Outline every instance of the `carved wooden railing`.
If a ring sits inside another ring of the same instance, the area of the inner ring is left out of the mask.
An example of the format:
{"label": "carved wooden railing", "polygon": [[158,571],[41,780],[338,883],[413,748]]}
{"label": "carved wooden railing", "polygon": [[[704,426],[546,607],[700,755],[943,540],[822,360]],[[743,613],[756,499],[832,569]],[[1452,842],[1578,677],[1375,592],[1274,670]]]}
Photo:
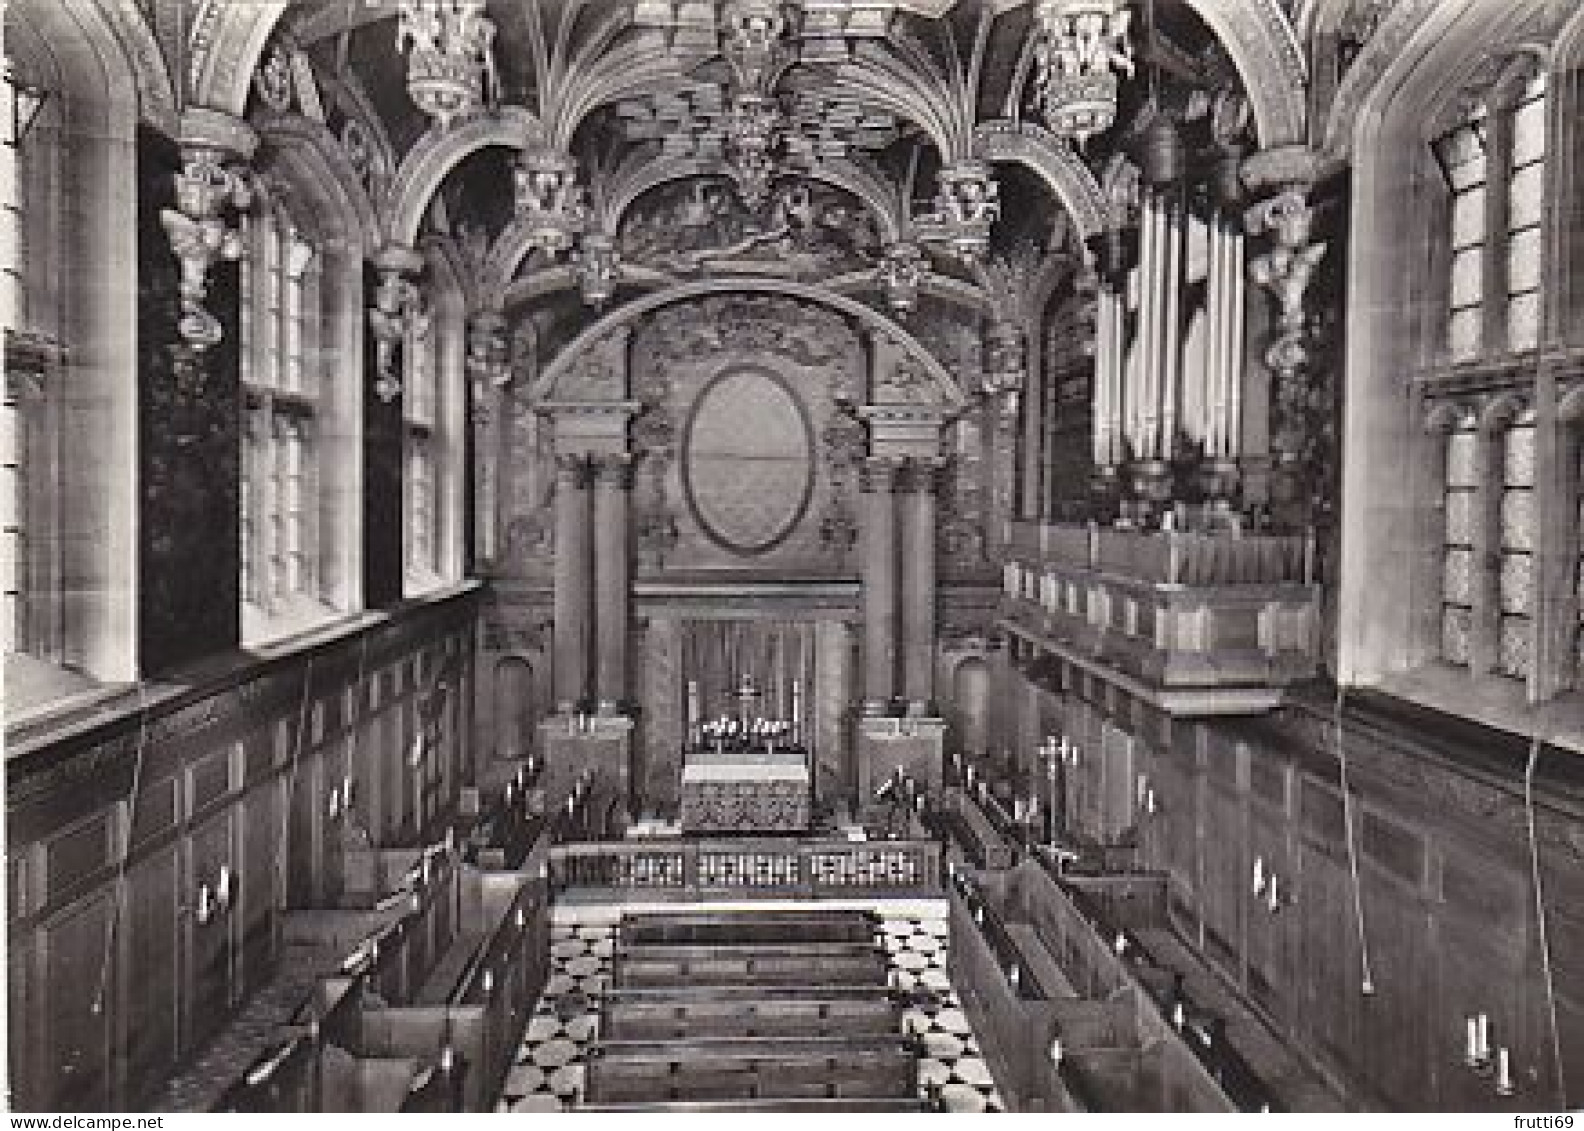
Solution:
{"label": "carved wooden railing", "polygon": [[1283,535],[1131,530],[1090,525],[1056,524],[1049,525],[1015,524],[1011,541],[1011,556],[1030,566],[1048,564],[1106,573],[1150,584],[1205,586],[1303,584],[1314,583],[1314,541],[1312,533]]}
{"label": "carved wooden railing", "polygon": [[928,840],[840,841],[814,842],[774,839],[728,841],[712,840],[597,842],[559,844],[550,848],[550,877],[553,888],[601,888],[640,893],[645,891],[679,893],[691,898],[754,896],[758,897],[821,898],[936,890],[940,882],[940,845]]}
{"label": "carved wooden railing", "polygon": [[1317,671],[1320,634],[1320,591],[1314,579],[1313,539],[1308,535],[1257,535],[1025,525],[1014,527],[1003,565],[1005,626],[1012,632],[1065,653],[1070,661],[1113,669],[1171,695],[1167,708],[1178,714],[1254,712],[1275,706],[1282,688]]}

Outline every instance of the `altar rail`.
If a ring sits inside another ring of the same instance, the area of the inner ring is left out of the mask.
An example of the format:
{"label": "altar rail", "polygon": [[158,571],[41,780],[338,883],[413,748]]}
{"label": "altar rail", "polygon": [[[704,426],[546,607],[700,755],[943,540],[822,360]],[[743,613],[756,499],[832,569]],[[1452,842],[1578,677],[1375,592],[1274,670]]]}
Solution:
{"label": "altar rail", "polygon": [[862,842],[765,839],[734,841],[712,839],[641,842],[596,842],[557,844],[550,849],[550,879],[555,890],[599,888],[653,894],[658,898],[758,897],[811,899],[932,892],[940,890],[940,845],[930,840],[895,840]]}

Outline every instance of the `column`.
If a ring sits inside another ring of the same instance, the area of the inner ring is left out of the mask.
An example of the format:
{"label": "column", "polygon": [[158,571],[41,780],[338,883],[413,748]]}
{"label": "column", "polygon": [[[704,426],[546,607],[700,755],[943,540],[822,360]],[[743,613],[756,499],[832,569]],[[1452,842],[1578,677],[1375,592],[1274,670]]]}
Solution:
{"label": "column", "polygon": [[632,480],[632,460],[628,454],[612,454],[594,461],[594,597],[596,681],[599,714],[606,715],[618,714],[628,699],[626,682],[629,623],[629,493]]}
{"label": "column", "polygon": [[935,574],[937,465],[935,460],[911,460],[904,486],[901,547],[903,556],[902,581],[903,688],[910,714],[927,716],[933,713],[936,578]]}
{"label": "column", "polygon": [[588,486],[589,463],[584,455],[564,455],[557,457],[556,510],[556,548],[554,570],[553,681],[558,712],[569,713],[578,710],[587,690],[589,595],[589,534],[590,510]]}
{"label": "column", "polygon": [[864,693],[866,714],[883,714],[893,694],[896,663],[897,577],[897,553],[894,491],[897,471],[896,461],[871,456],[864,463],[860,486],[865,498],[863,533]]}
{"label": "column", "polygon": [[470,315],[467,331],[467,368],[472,380],[475,490],[474,513],[474,555],[478,563],[494,563],[497,556],[497,525],[499,521],[499,480],[502,464],[500,452],[506,405],[502,390],[511,377],[507,356],[505,316],[494,310],[482,310]]}

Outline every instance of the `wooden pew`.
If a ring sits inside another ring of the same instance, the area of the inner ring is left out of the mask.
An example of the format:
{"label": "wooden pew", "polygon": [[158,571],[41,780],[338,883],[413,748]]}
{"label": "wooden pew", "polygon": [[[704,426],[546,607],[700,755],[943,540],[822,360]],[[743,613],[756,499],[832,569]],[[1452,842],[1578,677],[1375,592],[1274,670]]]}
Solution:
{"label": "wooden pew", "polygon": [[863,994],[833,994],[822,989],[799,989],[793,994],[777,994],[768,986],[745,999],[738,990],[681,996],[672,992],[637,994],[617,992],[604,1002],[600,1033],[607,1040],[685,1040],[712,1037],[884,1036],[901,1032],[902,1003],[887,992],[866,988]]}
{"label": "wooden pew", "polygon": [[627,916],[622,922],[620,937],[623,942],[689,944],[807,942],[863,942],[872,939],[879,926],[878,917],[869,911],[826,911],[797,910],[789,911],[659,913]]}
{"label": "wooden pew", "polygon": [[917,1050],[910,1039],[895,1035],[886,1037],[773,1039],[731,1038],[678,1041],[602,1041],[588,1067],[587,1098],[592,1103],[867,1097],[876,1098],[914,1097],[917,1093]]}
{"label": "wooden pew", "polygon": [[642,1102],[579,1105],[578,1112],[637,1113],[674,1112],[703,1114],[748,1112],[785,1113],[924,1112],[931,1110],[925,1100],[915,1097],[815,1097],[701,1101]]}
{"label": "wooden pew", "polygon": [[713,985],[742,986],[827,984],[832,985],[885,985],[889,966],[884,952],[869,945],[832,944],[851,948],[845,951],[823,952],[798,951],[794,948],[701,948],[697,953],[672,953],[649,956],[643,949],[617,953],[614,981],[615,986],[668,986],[688,982]]}

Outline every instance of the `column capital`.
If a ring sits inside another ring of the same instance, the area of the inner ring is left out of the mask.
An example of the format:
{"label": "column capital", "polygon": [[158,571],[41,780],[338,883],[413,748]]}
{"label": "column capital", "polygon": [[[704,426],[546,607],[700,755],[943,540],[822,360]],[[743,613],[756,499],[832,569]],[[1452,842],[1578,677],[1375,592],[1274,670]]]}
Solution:
{"label": "column capital", "polygon": [[398,277],[409,277],[419,274],[425,266],[425,260],[422,254],[412,247],[396,244],[388,244],[376,250],[370,258],[370,262],[381,275],[394,275]]}
{"label": "column capital", "polygon": [[891,493],[896,490],[897,481],[905,464],[903,457],[883,456],[868,456],[861,461],[859,482],[860,490],[864,493]]}
{"label": "column capital", "polygon": [[909,457],[902,469],[896,488],[900,492],[916,494],[934,494],[940,489],[940,477],[946,465],[944,458]]}
{"label": "column capital", "polygon": [[1252,195],[1257,196],[1295,186],[1306,188],[1315,184],[1329,176],[1341,166],[1337,160],[1315,151],[1303,144],[1290,144],[1258,151],[1243,158],[1240,168],[1242,182]]}
{"label": "column capital", "polygon": [[586,487],[591,482],[592,472],[590,457],[583,453],[562,453],[554,456],[558,482],[574,488]]}
{"label": "column capital", "polygon": [[194,105],[184,110],[180,117],[177,140],[184,156],[200,152],[214,155],[222,160],[250,162],[259,147],[258,133],[244,120],[227,112]]}
{"label": "column capital", "polygon": [[591,457],[590,461],[592,478],[598,487],[613,490],[627,490],[631,488],[633,480],[634,457],[626,453],[611,453]]}

